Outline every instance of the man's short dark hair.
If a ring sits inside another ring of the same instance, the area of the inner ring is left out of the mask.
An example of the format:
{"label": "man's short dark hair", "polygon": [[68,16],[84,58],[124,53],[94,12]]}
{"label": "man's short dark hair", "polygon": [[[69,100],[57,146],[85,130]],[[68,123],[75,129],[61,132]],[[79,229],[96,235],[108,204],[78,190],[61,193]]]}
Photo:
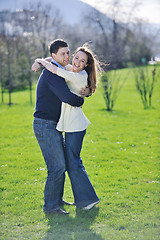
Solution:
{"label": "man's short dark hair", "polygon": [[66,42],[62,39],[57,39],[55,40],[49,44],[49,49],[51,54],[54,53],[56,54],[58,52],[59,48],[67,47],[70,46],[66,43],[68,42]]}

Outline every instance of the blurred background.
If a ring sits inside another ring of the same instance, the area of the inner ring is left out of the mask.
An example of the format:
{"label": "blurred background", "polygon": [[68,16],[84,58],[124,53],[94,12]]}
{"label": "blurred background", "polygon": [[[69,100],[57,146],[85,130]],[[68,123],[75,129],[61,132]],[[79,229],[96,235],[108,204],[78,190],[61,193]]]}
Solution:
{"label": "blurred background", "polygon": [[77,47],[88,42],[98,57],[100,61],[108,64],[103,70],[117,69],[154,63],[160,61],[160,4],[159,0],[101,0],[57,0],[34,0],[30,1],[20,0],[1,0],[0,5],[0,78],[2,98],[3,103],[3,92],[9,90],[10,94],[13,90],[23,89],[27,87],[32,88],[32,78],[31,66],[35,58],[40,57],[45,57],[49,56],[48,45],[52,40],[59,38],[66,40],[69,43],[72,54]]}

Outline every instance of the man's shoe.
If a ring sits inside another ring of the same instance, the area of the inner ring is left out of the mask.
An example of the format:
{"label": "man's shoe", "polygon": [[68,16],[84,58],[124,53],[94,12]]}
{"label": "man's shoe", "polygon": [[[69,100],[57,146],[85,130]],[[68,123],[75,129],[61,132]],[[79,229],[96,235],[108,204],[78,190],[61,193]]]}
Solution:
{"label": "man's shoe", "polygon": [[63,200],[60,202],[60,206],[67,205],[75,205],[75,203],[73,203],[67,202]]}
{"label": "man's shoe", "polygon": [[89,204],[88,206],[81,208],[84,210],[89,210],[94,207],[94,206],[100,202],[101,201],[96,201],[98,202],[95,202],[91,204]]}
{"label": "man's shoe", "polygon": [[69,212],[67,212],[61,209],[55,210],[54,209],[52,210],[44,212],[47,214],[52,214],[65,215],[69,214]]}

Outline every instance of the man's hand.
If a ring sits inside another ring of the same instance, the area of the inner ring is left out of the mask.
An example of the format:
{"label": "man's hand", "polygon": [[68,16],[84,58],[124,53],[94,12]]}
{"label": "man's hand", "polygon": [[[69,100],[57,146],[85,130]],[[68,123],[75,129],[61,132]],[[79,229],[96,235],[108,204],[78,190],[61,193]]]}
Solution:
{"label": "man's hand", "polygon": [[90,94],[90,90],[88,86],[87,84],[85,88],[81,88],[81,89],[79,93],[82,97],[85,97],[89,95]]}
{"label": "man's hand", "polygon": [[31,70],[36,72],[39,71],[39,70],[41,66],[38,62],[34,62],[31,69],[33,69]]}

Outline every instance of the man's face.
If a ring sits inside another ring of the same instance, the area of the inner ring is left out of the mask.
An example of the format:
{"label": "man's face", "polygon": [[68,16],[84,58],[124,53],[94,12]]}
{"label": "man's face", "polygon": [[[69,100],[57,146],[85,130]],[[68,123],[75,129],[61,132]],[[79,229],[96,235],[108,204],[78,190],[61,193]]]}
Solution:
{"label": "man's face", "polygon": [[64,67],[65,66],[69,64],[70,56],[70,51],[68,47],[61,47],[63,48],[59,48],[58,52],[55,54],[56,53],[52,53],[52,56],[55,61]]}

